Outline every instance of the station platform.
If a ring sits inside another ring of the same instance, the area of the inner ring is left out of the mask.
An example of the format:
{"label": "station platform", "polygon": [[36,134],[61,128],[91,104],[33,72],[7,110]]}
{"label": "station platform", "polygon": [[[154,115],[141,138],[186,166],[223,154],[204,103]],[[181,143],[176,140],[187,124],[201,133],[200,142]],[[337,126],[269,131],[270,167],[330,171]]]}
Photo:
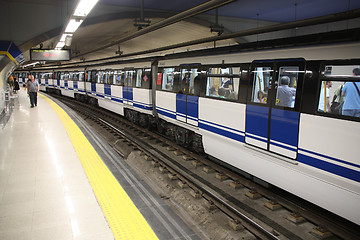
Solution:
{"label": "station platform", "polygon": [[0,239],[4,240],[29,239],[59,239],[63,240],[72,239],[87,240],[98,239],[200,239],[164,201],[133,172],[123,159],[80,118],[70,109],[56,100],[42,93],[38,94],[38,103],[36,107],[30,109],[30,103],[25,90],[21,89],[14,97],[12,113],[7,123],[0,127]]}

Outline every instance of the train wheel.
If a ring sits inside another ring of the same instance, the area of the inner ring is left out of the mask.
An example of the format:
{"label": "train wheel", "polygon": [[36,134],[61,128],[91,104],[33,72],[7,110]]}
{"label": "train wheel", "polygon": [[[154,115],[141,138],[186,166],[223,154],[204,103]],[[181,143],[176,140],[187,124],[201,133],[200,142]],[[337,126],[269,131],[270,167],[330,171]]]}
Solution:
{"label": "train wheel", "polygon": [[144,114],[140,114],[139,117],[139,124],[141,127],[148,128],[149,126],[149,121],[148,116]]}
{"label": "train wheel", "polygon": [[175,142],[180,145],[186,147],[187,144],[185,144],[189,141],[187,141],[188,135],[189,134],[187,130],[180,127],[174,127],[174,134]]}
{"label": "train wheel", "polygon": [[166,126],[166,122],[163,121],[159,119],[157,122],[157,130],[160,134],[164,134],[165,132]]}
{"label": "train wheel", "polygon": [[197,153],[204,153],[204,150],[202,142],[202,137],[199,135],[195,134],[192,136],[191,145],[192,150],[196,152]]}

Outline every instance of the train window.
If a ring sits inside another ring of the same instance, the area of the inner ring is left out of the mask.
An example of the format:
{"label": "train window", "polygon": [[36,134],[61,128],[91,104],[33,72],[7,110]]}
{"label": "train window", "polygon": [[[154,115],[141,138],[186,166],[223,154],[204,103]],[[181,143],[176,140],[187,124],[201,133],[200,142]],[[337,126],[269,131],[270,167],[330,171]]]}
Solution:
{"label": "train window", "polygon": [[318,112],[326,113],[336,115],[356,117],[360,118],[360,66],[347,65],[345,66],[325,66],[325,70],[323,74],[326,79],[321,80],[320,92],[318,102]]}
{"label": "train window", "polygon": [[199,90],[198,89],[194,89],[199,87],[199,84],[196,83],[199,81],[199,74],[202,72],[199,72],[197,68],[194,69],[183,69],[181,70],[181,74],[180,91],[178,92],[185,94],[191,94],[193,95],[196,91],[198,94]]}
{"label": "train window", "polygon": [[129,70],[131,71],[126,71],[125,84],[126,86],[130,87],[134,86],[134,85],[136,78],[136,71],[134,70]]}
{"label": "train window", "polygon": [[108,84],[113,85],[111,84],[115,84],[114,79],[114,71],[109,71],[108,74]]}
{"label": "train window", "polygon": [[59,79],[60,73],[61,72],[54,72],[53,78],[55,79]]}
{"label": "train window", "polygon": [[89,81],[95,83],[97,82],[97,71],[95,70],[91,70],[89,75],[90,75]]}
{"label": "train window", "polygon": [[356,75],[354,72],[356,68],[359,68],[359,65],[328,65],[324,67],[323,75],[326,77],[338,78],[345,77],[355,77]]}
{"label": "train window", "polygon": [[207,79],[206,96],[216,97],[221,98],[227,99],[234,100],[238,99],[238,94],[240,75],[240,67],[230,67],[228,68],[209,68],[207,75]]}
{"label": "train window", "polygon": [[69,72],[69,80],[76,81],[77,81],[77,77],[76,72]]}
{"label": "train window", "polygon": [[120,85],[120,79],[121,77],[118,70],[117,72],[116,69],[113,73],[113,84],[116,85]]}
{"label": "train window", "polygon": [[141,82],[142,80],[141,86],[142,88],[149,89],[151,88],[151,70],[149,67],[148,69],[144,69],[142,76]]}
{"label": "train window", "polygon": [[102,83],[107,84],[109,84],[109,80],[110,72],[108,71],[103,71],[102,79]]}
{"label": "train window", "polygon": [[104,83],[103,78],[104,72],[102,71],[98,71],[96,75],[96,83]]}
{"label": "train window", "polygon": [[78,81],[84,81],[84,72],[79,72],[78,75]]}
{"label": "train window", "polygon": [[85,82],[91,82],[91,80],[90,76],[89,71],[86,71],[85,74]]}
{"label": "train window", "polygon": [[173,91],[174,86],[175,74],[179,74],[177,73],[175,73],[175,68],[165,68],[163,69],[162,80],[162,90],[169,91]]}
{"label": "train window", "polygon": [[322,81],[321,83],[319,100],[318,105],[318,111],[321,112],[330,112],[330,100],[331,90],[333,83],[332,81]]}
{"label": "train window", "polygon": [[118,71],[114,71],[114,80],[116,85],[124,86],[125,74],[125,72],[120,70],[116,70]]}
{"label": "train window", "polygon": [[269,67],[256,67],[254,71],[253,70],[254,75],[253,88],[252,94],[251,101],[254,102],[262,104],[267,104],[267,99],[268,91],[271,86],[272,74],[273,70]]}
{"label": "train window", "polygon": [[46,74],[45,77],[47,79],[51,79],[52,75],[52,73],[50,72]]}
{"label": "train window", "polygon": [[106,71],[102,71],[101,80],[100,78],[101,83],[106,84],[107,84],[107,77],[108,79],[107,72]]}
{"label": "train window", "polygon": [[64,76],[64,80],[70,80],[70,73],[69,72],[65,72]]}
{"label": "train window", "polygon": [[104,83],[107,84],[111,84],[112,82],[111,76],[112,77],[111,71],[106,71],[104,77]]}
{"label": "train window", "polygon": [[142,69],[138,69],[136,75],[136,87],[140,88],[141,87],[142,71],[143,73]]}
{"label": "train window", "polygon": [[278,81],[275,82],[277,86],[275,87],[277,88],[276,95],[276,100],[275,105],[278,106],[294,108],[295,104],[296,88],[298,79],[299,71],[299,67],[297,66],[284,66],[279,68],[279,70]]}

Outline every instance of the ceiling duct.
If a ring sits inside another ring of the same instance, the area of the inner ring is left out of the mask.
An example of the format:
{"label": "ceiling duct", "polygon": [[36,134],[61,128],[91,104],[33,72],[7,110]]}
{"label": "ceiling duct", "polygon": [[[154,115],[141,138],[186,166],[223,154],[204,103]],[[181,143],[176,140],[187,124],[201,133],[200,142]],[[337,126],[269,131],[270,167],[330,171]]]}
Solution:
{"label": "ceiling duct", "polygon": [[159,29],[175,23],[191,17],[211,10],[230,3],[237,0],[212,0],[207,2],[185,11],[163,20],[150,26],[133,33],[131,33],[123,37],[118,40],[111,43],[95,49],[82,53],[72,57],[77,57],[102,50],[113,46],[145,34]]}

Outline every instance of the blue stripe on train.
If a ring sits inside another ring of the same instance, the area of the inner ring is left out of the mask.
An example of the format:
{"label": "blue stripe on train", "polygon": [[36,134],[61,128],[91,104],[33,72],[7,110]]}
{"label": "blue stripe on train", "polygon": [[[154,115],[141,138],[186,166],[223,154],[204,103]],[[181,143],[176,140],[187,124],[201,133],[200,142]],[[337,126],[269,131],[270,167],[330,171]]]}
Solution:
{"label": "blue stripe on train", "polygon": [[134,102],[133,106],[140,109],[148,110],[152,110],[152,107],[150,106],[145,106],[149,104],[139,103],[141,104],[137,103]]}
{"label": "blue stripe on train", "polygon": [[298,153],[298,156],[297,161],[310,166],[317,168],[336,175],[358,182],[360,182],[360,172],[358,171],[334,164],[326,161],[309,156],[305,155],[301,153]]}
{"label": "blue stripe on train", "polygon": [[244,142],[245,140],[245,136],[231,132],[228,131],[211,125],[209,125],[202,121],[199,121],[199,128],[209,131],[213,133],[221,135],[240,142]]}
{"label": "blue stripe on train", "polygon": [[115,97],[113,97],[112,95],[111,100],[116,102],[123,103],[123,99]]}
{"label": "blue stripe on train", "polygon": [[328,158],[330,160],[345,164],[355,167],[360,168],[360,165],[358,164],[351,163],[343,160],[338,159],[333,157],[327,156],[323,154],[318,153],[308,150],[300,148],[299,149],[299,150],[315,155],[320,156],[318,157]]}
{"label": "blue stripe on train", "polygon": [[172,111],[159,107],[156,107],[157,112],[161,115],[174,119],[176,119],[176,113]]}

